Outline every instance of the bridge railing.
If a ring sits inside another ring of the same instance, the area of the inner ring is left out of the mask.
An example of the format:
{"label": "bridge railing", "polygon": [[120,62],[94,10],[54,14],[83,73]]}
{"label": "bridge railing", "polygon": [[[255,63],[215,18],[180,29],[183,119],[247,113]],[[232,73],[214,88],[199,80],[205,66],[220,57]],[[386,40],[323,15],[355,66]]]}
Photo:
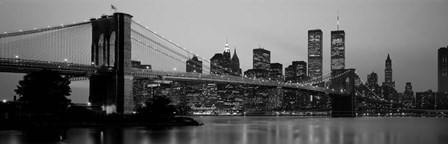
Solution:
{"label": "bridge railing", "polygon": [[169,79],[178,79],[191,80],[208,81],[223,82],[236,83],[249,84],[269,86],[287,87],[292,88],[298,88],[317,91],[326,92],[337,93],[341,93],[338,91],[333,91],[320,87],[315,86],[296,83],[283,82],[279,81],[267,80],[251,78],[234,76],[228,75],[204,74],[192,72],[181,72],[169,71],[165,71],[146,69],[134,69],[133,74],[134,76],[145,77],[159,77]]}
{"label": "bridge railing", "polygon": [[0,58],[0,66],[5,66],[24,67],[32,67],[36,68],[37,67],[41,68],[58,69],[72,70],[79,71],[92,72],[99,68],[92,65],[78,64],[74,63],[62,62],[46,61],[34,60],[15,58]]}

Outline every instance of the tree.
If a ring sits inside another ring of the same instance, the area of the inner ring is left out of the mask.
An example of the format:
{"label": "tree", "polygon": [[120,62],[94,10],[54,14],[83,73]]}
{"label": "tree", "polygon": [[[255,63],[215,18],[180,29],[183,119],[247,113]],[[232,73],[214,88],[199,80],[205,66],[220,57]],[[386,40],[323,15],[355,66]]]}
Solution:
{"label": "tree", "polygon": [[155,96],[155,97],[148,99],[149,100],[145,102],[145,105],[140,108],[137,109],[138,114],[142,116],[151,117],[169,117],[167,118],[174,116],[175,108],[173,105],[170,105],[171,101],[168,97],[162,96]]}
{"label": "tree", "polygon": [[66,109],[70,103],[70,101],[66,96],[70,96],[71,90],[69,86],[70,82],[68,77],[62,77],[59,73],[52,71],[45,70],[43,71],[33,72],[25,75],[23,80],[19,81],[19,84],[15,92],[20,96],[19,101],[22,101],[25,105],[25,109],[30,112],[39,113],[49,113],[59,112]]}
{"label": "tree", "polygon": [[176,107],[177,109],[178,114],[182,116],[181,117],[184,115],[188,115],[191,111],[191,107],[189,106],[187,101],[184,99],[182,99],[177,105]]}

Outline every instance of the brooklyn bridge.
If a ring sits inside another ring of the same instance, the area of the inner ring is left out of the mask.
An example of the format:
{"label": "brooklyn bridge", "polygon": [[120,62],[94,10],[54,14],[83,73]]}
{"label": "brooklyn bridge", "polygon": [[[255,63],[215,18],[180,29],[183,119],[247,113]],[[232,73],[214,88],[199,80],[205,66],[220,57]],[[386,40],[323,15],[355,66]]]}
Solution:
{"label": "brooklyn bridge", "polygon": [[[333,117],[344,116],[351,117],[355,116],[357,110],[365,112],[378,112],[381,108],[377,105],[398,105],[393,102],[389,102],[373,94],[359,93],[356,87],[363,83],[354,69],[335,70],[318,78],[296,83],[273,80],[260,79],[243,76],[223,74],[215,74],[211,72],[211,63],[208,59],[200,57],[187,49],[137,22],[132,20],[133,16],[125,13],[115,13],[111,15],[104,15],[99,18],[93,18],[89,21],[36,29],[22,30],[16,32],[0,34],[0,71],[8,73],[29,73],[34,71],[47,70],[55,71],[70,77],[72,81],[81,81],[86,80],[90,81],[89,100],[92,105],[100,106],[105,113],[131,113],[141,104],[142,100],[155,94],[154,89],[161,86],[172,87],[177,86],[181,91],[175,94],[186,100],[188,91],[193,91],[205,97],[212,95],[203,89],[208,85],[216,86],[212,93],[223,91],[224,95],[240,95],[244,97],[242,101],[256,105],[253,109],[257,110],[267,110],[268,101],[275,99],[282,99],[283,103],[288,103],[288,99],[284,98],[312,97],[307,103],[312,103],[314,98],[327,98],[327,106],[319,109],[330,110]],[[202,73],[186,72],[186,61],[194,56],[204,62],[199,64],[203,67]],[[280,104],[274,102],[272,108],[277,108]],[[217,66],[224,71],[228,69]],[[391,108],[386,111],[390,112]]]}

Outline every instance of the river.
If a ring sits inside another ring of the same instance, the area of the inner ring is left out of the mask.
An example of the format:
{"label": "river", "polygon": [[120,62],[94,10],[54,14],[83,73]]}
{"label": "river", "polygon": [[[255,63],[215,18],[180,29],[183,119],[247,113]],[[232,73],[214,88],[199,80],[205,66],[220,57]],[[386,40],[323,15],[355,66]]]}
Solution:
{"label": "river", "polygon": [[[62,130],[0,130],[0,144],[54,143],[62,144],[66,143],[73,144],[119,144],[123,143],[130,144],[353,144],[448,144],[448,118],[424,118],[408,117],[402,118],[380,117],[344,118],[320,118],[298,117],[284,117],[254,116],[248,117],[216,116],[214,117],[193,117],[205,125],[197,127],[195,126],[150,129],[142,127],[114,128],[70,128]],[[58,141],[50,142],[42,140],[53,134],[62,140]]]}

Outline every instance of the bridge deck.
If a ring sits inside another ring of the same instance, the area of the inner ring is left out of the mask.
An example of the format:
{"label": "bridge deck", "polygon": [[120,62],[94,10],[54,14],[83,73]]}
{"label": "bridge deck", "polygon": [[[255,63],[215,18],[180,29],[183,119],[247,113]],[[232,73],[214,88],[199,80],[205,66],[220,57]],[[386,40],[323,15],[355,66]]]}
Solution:
{"label": "bridge deck", "polygon": [[[177,72],[159,71],[155,70],[139,69],[134,68],[132,74],[134,77],[151,78],[156,78],[168,80],[179,81],[205,81],[209,82],[230,83],[244,84],[265,86],[276,87],[280,87],[306,90],[319,92],[323,92],[337,94],[341,94],[340,92],[327,89],[320,87],[310,85],[306,85],[294,83],[289,83],[283,82],[249,78],[226,75],[205,74],[197,73]],[[94,73],[99,70],[99,67],[83,64],[79,64],[63,62],[42,61],[36,60],[32,60],[13,58],[0,58],[0,72],[27,73],[46,69],[60,72],[62,74],[77,76],[88,76]]]}

